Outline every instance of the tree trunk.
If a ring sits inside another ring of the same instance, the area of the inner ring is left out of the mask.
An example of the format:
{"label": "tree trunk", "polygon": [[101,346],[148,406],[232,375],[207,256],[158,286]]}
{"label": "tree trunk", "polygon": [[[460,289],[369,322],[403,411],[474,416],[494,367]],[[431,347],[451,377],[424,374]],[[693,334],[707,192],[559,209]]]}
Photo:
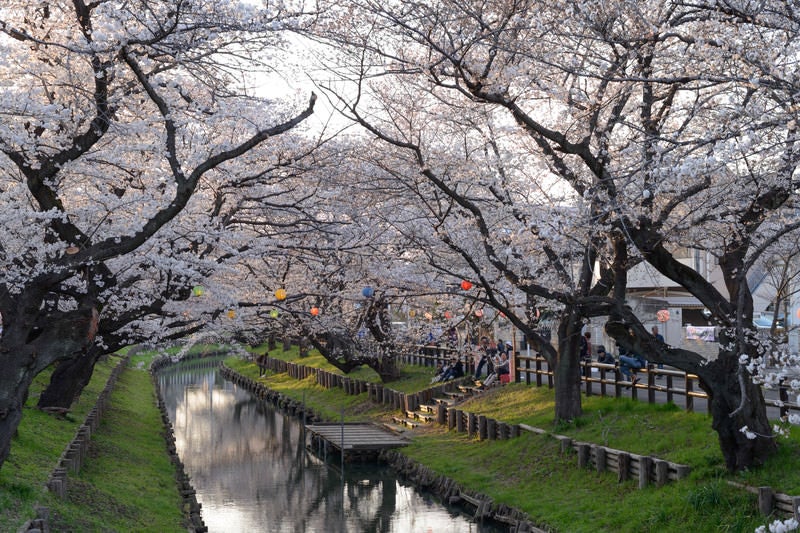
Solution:
{"label": "tree trunk", "polygon": [[0,468],[9,456],[12,441],[22,418],[23,408],[28,396],[29,387],[36,374],[22,365],[6,366],[4,363],[4,368],[0,376]]}
{"label": "tree trunk", "polygon": [[[712,416],[712,427],[717,432],[721,450],[729,471],[740,471],[760,465],[778,449],[766,412],[766,406],[760,386],[753,383],[749,375],[743,376],[744,391],[738,378],[738,358],[731,355],[709,363],[708,370],[701,375],[701,385],[710,397],[709,409]],[[741,429],[745,428],[757,437],[750,439]],[[748,399],[742,404],[742,391]]]}
{"label": "tree trunk", "polygon": [[95,364],[103,353],[94,343],[86,352],[75,358],[62,361],[58,364],[51,377],[49,385],[42,393],[37,404],[38,408],[57,407],[67,409],[74,402],[91,379]]}
{"label": "tree trunk", "polygon": [[582,322],[573,316],[564,316],[558,328],[558,352],[553,366],[555,393],[555,422],[564,421],[571,421],[578,417],[582,414],[581,396],[581,371],[579,353]]}

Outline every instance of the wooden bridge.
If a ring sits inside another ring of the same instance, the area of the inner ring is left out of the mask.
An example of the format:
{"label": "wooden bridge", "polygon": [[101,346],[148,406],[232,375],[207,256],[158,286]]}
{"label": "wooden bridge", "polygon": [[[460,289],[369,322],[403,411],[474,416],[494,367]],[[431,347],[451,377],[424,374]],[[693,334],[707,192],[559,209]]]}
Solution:
{"label": "wooden bridge", "polygon": [[409,444],[409,440],[387,429],[372,423],[320,423],[306,426],[306,430],[311,433],[312,449],[324,446],[326,450],[330,447],[334,452],[343,453],[346,460],[365,459],[374,458],[382,450],[405,446]]}

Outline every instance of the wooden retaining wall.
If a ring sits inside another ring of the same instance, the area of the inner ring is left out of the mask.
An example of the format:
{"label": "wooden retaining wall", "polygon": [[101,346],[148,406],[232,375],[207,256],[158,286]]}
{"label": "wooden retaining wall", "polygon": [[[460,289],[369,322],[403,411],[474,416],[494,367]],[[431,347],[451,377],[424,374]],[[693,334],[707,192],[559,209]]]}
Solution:
{"label": "wooden retaining wall", "polygon": [[[645,456],[590,443],[575,441],[569,437],[550,433],[545,430],[522,424],[510,424],[455,408],[437,404],[436,422],[459,432],[465,432],[482,440],[501,440],[518,437],[524,431],[550,435],[560,440],[562,453],[576,453],[578,468],[594,468],[599,472],[611,471],[616,473],[619,481],[637,479],[640,490],[650,485],[661,486],[667,482],[681,480],[689,475],[691,467],[649,456]],[[404,412],[416,410],[422,404],[429,404],[433,398],[457,389],[459,381],[453,381],[412,394],[401,393],[377,384],[357,380],[315,368],[267,357],[267,368],[280,373],[284,372],[301,380],[315,374],[318,383],[327,388],[342,388],[348,395],[369,392],[372,402],[387,404]],[[775,511],[800,519],[800,497],[777,493],[769,487],[754,488],[741,485],[748,491],[759,495],[759,508],[766,516]],[[663,386],[653,384],[654,376],[660,373],[667,377],[666,388],[671,388],[672,373],[687,377],[686,388],[681,391],[687,398],[687,410],[691,410],[691,398],[706,397],[704,391],[695,391],[691,380],[697,376],[652,368],[645,384],[637,386],[647,389],[648,399],[652,400],[652,391]],[[618,373],[614,366],[591,363],[599,368],[600,377],[583,378],[590,396],[592,383],[599,383],[603,395],[607,384],[618,396],[625,383],[618,380]],[[529,358],[528,368],[521,369],[530,385],[530,375],[534,375],[539,387],[544,377],[552,388],[552,373],[541,367],[544,358]],[[441,354],[417,356],[432,361]],[[607,381],[606,372],[614,375],[613,381]],[[530,362],[535,362],[534,368],[530,368]],[[636,387],[632,392],[635,399]]]}
{"label": "wooden retaining wall", "polygon": [[87,458],[92,434],[96,431],[104,414],[109,406],[111,394],[118,378],[130,359],[125,357],[113,368],[105,386],[98,396],[95,406],[88,413],[84,421],[78,428],[75,435],[61,455],[46,484],[49,491],[61,498],[65,498],[67,493],[68,473],[78,473]]}

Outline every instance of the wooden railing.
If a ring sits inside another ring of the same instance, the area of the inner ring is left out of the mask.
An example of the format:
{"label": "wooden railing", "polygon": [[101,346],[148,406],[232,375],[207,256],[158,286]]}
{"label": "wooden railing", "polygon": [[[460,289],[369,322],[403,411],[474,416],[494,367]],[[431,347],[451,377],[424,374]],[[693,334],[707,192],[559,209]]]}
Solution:
{"label": "wooden railing", "polygon": [[[619,397],[630,395],[632,399],[639,399],[640,394],[646,395],[646,402],[651,403],[658,403],[657,393],[664,393],[667,402],[675,402],[675,397],[683,397],[686,411],[691,412],[695,410],[695,399],[709,400],[707,393],[700,388],[698,376],[687,372],[667,369],[660,369],[653,363],[638,371],[640,380],[634,385],[624,380],[618,365],[591,362],[582,364],[582,386],[587,396],[595,395]],[[554,387],[553,373],[543,356],[530,356],[514,355],[515,382]],[[788,388],[783,386],[778,389],[778,399],[764,398],[767,406],[779,409],[780,417],[786,417],[790,411],[800,411],[800,405],[788,401]]]}

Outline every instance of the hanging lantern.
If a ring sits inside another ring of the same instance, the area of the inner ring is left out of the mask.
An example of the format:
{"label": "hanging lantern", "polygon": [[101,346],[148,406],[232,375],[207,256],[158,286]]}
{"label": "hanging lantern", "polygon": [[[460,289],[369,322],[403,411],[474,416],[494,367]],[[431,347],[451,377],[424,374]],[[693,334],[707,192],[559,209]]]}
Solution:
{"label": "hanging lantern", "polygon": [[277,309],[272,309],[269,314],[271,318],[277,318],[279,315],[279,313]]}
{"label": "hanging lantern", "polygon": [[433,316],[432,313],[428,312],[426,312],[425,311],[424,316],[427,320],[432,320]]}
{"label": "hanging lantern", "polygon": [[236,316],[236,312],[233,310],[228,310],[227,313],[227,317],[230,319],[234,319]]}
{"label": "hanging lantern", "polygon": [[473,285],[470,281],[466,280],[462,280],[460,286],[464,291],[466,291],[470,290],[473,286]]}
{"label": "hanging lantern", "polygon": [[448,310],[449,311],[445,311],[444,316],[448,320],[452,318],[452,312]]}
{"label": "hanging lantern", "polygon": [[204,288],[198,285],[193,287],[192,292],[193,296],[198,297],[202,296],[204,293]]}
{"label": "hanging lantern", "polygon": [[411,309],[410,311],[409,309],[408,315],[410,318],[414,318],[416,315],[416,311],[415,309]]}
{"label": "hanging lantern", "polygon": [[320,311],[320,309],[319,308],[315,306],[310,309],[310,314],[313,316],[318,316]]}
{"label": "hanging lantern", "polygon": [[70,255],[72,255],[77,254],[80,250],[81,249],[75,246],[70,246],[66,248],[65,252]]}
{"label": "hanging lantern", "polygon": [[286,299],[287,295],[286,290],[282,288],[275,291],[275,296],[277,300],[281,301]]}
{"label": "hanging lantern", "polygon": [[661,322],[666,322],[670,319],[670,314],[668,310],[667,309],[664,309],[657,311],[656,316],[658,321]]}
{"label": "hanging lantern", "polygon": [[362,295],[366,298],[371,298],[374,294],[374,290],[371,286],[367,286],[362,289]]}
{"label": "hanging lantern", "polygon": [[476,317],[480,318],[483,317],[484,312],[481,309],[477,309],[474,313]]}

